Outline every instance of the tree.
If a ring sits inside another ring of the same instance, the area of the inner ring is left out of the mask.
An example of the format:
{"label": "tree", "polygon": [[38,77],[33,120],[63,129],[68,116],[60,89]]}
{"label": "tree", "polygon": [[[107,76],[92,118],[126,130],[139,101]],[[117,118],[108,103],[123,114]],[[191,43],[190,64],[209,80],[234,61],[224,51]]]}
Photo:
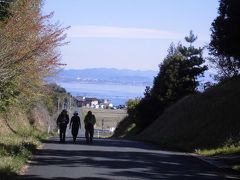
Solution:
{"label": "tree", "polygon": [[[8,10],[11,15],[3,21],[0,21],[0,76],[0,86],[1,102],[9,102],[15,100],[17,96],[19,101],[28,103],[32,102],[34,98],[44,95],[44,78],[51,73],[58,67],[61,66],[60,60],[60,56],[56,49],[58,47],[65,44],[64,39],[65,39],[64,30],[67,28],[62,28],[56,24],[51,24],[49,20],[53,14],[43,16],[41,13],[42,0],[16,0],[10,4]],[[12,93],[5,90],[11,85]]]}
{"label": "tree", "polygon": [[198,76],[202,75],[207,68],[207,66],[203,64],[205,61],[202,55],[203,48],[195,48],[192,44],[196,41],[197,37],[196,38],[191,30],[189,36],[185,37],[185,40],[190,44],[188,48],[179,43],[176,48],[172,43],[169,49],[169,53],[160,66],[159,74],[155,77],[152,89],[151,90],[151,95],[155,97],[161,101],[165,101],[167,103],[175,102],[179,99],[186,95],[196,92],[196,89],[199,84],[198,79],[197,81]]}
{"label": "tree", "polygon": [[213,21],[211,29],[212,34],[211,35],[211,41],[209,47],[210,52],[214,57],[214,62],[217,66],[222,68],[219,69],[221,74],[226,74],[223,70],[229,69],[228,71],[232,69],[232,72],[227,74],[238,75],[240,68],[240,48],[239,44],[240,40],[240,10],[239,12],[240,6],[240,0],[220,0],[220,5],[218,11],[219,16]]}
{"label": "tree", "polygon": [[140,99],[136,98],[134,99],[129,99],[127,102],[127,110],[128,114],[135,114],[137,104],[138,105],[140,101]]}
{"label": "tree", "polygon": [[150,124],[158,118],[163,112],[165,108],[174,103],[185,96],[196,92],[199,83],[197,78],[207,69],[207,66],[203,64],[205,61],[202,55],[203,48],[195,48],[192,44],[196,41],[197,37],[196,37],[191,30],[189,36],[185,37],[185,40],[190,44],[188,48],[179,43],[176,48],[172,43],[169,48],[168,54],[161,65],[160,63],[160,70],[157,76],[154,78],[153,87],[150,89],[147,87],[145,91],[145,95],[137,106],[137,115],[138,125],[144,128]]}
{"label": "tree", "polygon": [[239,73],[239,65],[237,61],[232,57],[228,57],[220,55],[218,56],[212,56],[207,59],[212,63],[213,68],[217,70],[217,73],[214,78],[218,81],[223,81],[225,79],[232,78],[230,77],[237,76]]}
{"label": "tree", "polygon": [[157,98],[148,96],[150,97],[145,97],[141,99],[139,103],[136,107],[136,109],[135,122],[139,129],[141,130],[147,127],[148,126],[158,118],[163,112],[165,108],[165,105],[163,101],[159,101]]}
{"label": "tree", "polygon": [[2,21],[9,17],[10,14],[8,9],[10,5],[10,3],[14,0],[1,0],[0,3],[0,21]]}

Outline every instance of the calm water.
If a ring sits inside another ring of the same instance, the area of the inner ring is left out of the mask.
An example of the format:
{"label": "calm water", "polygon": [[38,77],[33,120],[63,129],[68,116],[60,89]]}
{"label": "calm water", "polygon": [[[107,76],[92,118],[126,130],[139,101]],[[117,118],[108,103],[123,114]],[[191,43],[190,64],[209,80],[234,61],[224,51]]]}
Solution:
{"label": "calm water", "polygon": [[145,86],[141,85],[127,85],[111,84],[107,84],[87,83],[82,83],[78,82],[80,83],[58,83],[74,96],[78,96],[95,97],[101,99],[108,99],[115,105],[121,105],[125,104],[128,99],[133,99],[137,97],[142,97],[145,89]]}

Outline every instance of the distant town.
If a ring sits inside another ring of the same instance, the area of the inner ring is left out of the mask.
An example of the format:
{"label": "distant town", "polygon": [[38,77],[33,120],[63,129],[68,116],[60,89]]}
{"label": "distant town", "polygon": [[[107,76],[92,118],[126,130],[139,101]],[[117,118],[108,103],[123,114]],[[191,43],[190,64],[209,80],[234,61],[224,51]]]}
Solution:
{"label": "distant town", "polygon": [[93,97],[77,96],[75,98],[74,96],[77,106],[79,107],[83,107],[99,109],[122,109],[126,108],[126,105],[122,105],[114,106],[111,102],[110,100],[106,99],[100,99]]}

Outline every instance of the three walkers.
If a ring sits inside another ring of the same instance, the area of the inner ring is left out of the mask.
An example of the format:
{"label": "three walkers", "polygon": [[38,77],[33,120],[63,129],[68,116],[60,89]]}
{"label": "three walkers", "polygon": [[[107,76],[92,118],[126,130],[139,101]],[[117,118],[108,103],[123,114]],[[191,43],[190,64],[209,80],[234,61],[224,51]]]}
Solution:
{"label": "three walkers", "polygon": [[[91,143],[93,142],[94,128],[96,121],[95,115],[90,111],[88,111],[88,112],[84,119],[85,129],[85,133],[86,143]],[[69,122],[69,115],[68,115],[66,110],[64,109],[60,114],[57,119],[57,125],[60,131],[60,142],[65,142],[66,133],[66,129]],[[77,112],[75,112],[72,117],[69,125],[69,129],[71,129],[71,131],[73,139],[73,143],[76,143],[76,139],[78,134],[79,129],[81,129],[81,122]]]}

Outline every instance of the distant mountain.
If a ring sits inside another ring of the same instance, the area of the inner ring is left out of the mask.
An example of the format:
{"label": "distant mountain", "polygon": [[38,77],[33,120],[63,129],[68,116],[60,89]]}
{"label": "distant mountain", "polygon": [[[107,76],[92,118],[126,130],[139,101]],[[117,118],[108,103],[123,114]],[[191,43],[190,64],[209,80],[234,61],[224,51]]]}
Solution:
{"label": "distant mountain", "polygon": [[130,70],[125,69],[103,68],[93,68],[91,69],[77,69],[61,70],[54,79],[51,79],[51,81],[60,82],[75,82],[96,83],[106,83],[123,84],[144,85],[152,85],[154,76],[158,75],[157,74],[157,71],[152,71]]}

